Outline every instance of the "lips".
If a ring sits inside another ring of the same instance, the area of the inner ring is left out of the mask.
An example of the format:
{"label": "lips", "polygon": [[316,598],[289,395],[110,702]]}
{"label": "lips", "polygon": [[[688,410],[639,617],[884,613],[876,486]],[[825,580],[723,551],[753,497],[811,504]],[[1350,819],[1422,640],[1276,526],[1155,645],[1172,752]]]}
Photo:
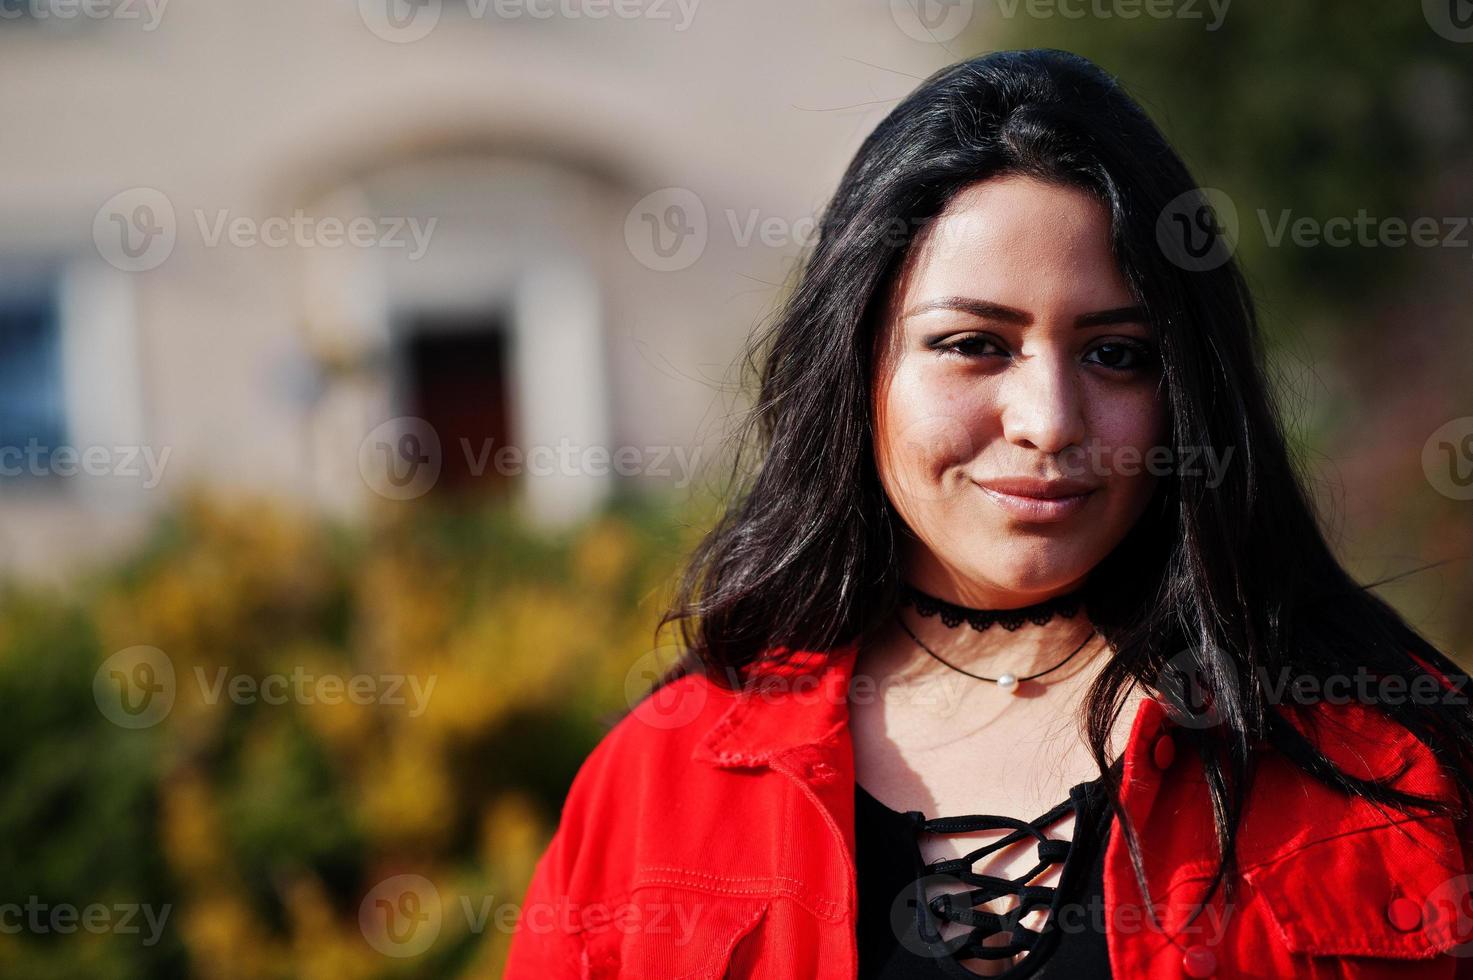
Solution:
{"label": "lips", "polygon": [[1056,499],[1087,494],[1096,489],[1094,485],[1083,481],[1066,479],[1044,479],[1024,477],[1000,477],[977,481],[983,488],[1010,495],[1042,499]]}
{"label": "lips", "polygon": [[1056,523],[1067,519],[1077,513],[1092,497],[1097,488],[1081,481],[1064,479],[1054,480],[1020,477],[1000,477],[975,482],[988,497],[1012,517],[1025,523]]}

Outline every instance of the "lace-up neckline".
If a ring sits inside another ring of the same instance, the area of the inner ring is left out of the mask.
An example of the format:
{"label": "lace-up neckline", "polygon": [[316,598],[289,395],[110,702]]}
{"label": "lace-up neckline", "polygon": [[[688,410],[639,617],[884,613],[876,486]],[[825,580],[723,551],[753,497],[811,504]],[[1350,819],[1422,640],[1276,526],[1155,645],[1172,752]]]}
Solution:
{"label": "lace-up neckline", "polygon": [[[917,934],[925,944],[942,946],[955,959],[1007,960],[1035,949],[1043,932],[1026,927],[1021,921],[1035,909],[1047,908],[1052,921],[1060,893],[1058,887],[1031,884],[1055,864],[1064,865],[1072,846],[1072,840],[1049,837],[1044,829],[1073,811],[1073,800],[1061,803],[1031,822],[1000,815],[953,816],[928,819],[919,810],[905,813],[916,833],[956,834],[1009,829],[1013,832],[958,857],[925,864],[924,875],[916,880]],[[974,872],[974,864],[1030,836],[1035,840],[1038,859],[1031,869],[1013,879]],[[927,899],[928,884],[933,884],[937,875],[971,886],[965,891],[943,893]],[[961,939],[943,940],[939,930],[942,921],[965,925],[971,931]],[[1018,897],[1016,905],[997,914],[978,907],[1010,895]],[[1005,944],[988,944],[988,939],[1005,932],[1010,940]]]}
{"label": "lace-up neckline", "polygon": [[[996,980],[1013,980],[1033,975],[1041,966],[1057,936],[1055,925],[1065,893],[1078,884],[1083,870],[1068,862],[1076,841],[1087,839],[1086,851],[1094,844],[1101,817],[1107,810],[1099,777],[1071,788],[1069,798],[1031,821],[991,814],[927,817],[921,810],[899,811],[889,808],[856,783],[857,805],[867,807],[876,817],[904,827],[914,846],[915,875],[906,904],[910,911],[902,944],[917,954],[934,960],[941,973],[966,979],[984,976],[964,967],[960,961],[974,959],[991,961],[1019,959],[1002,973],[987,975]],[[958,857],[924,863],[919,851],[919,834],[963,834],[1001,830],[1011,831]],[[978,873],[973,866],[998,852],[1031,838],[1038,858],[1029,869],[1014,878]],[[1048,836],[1048,828],[1079,808],[1071,840]],[[1056,863],[1064,868],[1057,886],[1032,884]],[[1038,909],[1049,910],[1038,930],[1024,925],[1022,920]],[[1018,902],[1004,911],[994,912],[984,908],[1007,896],[1016,896]],[[966,933],[943,939],[947,922],[967,927]],[[997,935],[1007,935],[1006,944],[995,943]],[[947,892],[935,893],[944,882]]]}

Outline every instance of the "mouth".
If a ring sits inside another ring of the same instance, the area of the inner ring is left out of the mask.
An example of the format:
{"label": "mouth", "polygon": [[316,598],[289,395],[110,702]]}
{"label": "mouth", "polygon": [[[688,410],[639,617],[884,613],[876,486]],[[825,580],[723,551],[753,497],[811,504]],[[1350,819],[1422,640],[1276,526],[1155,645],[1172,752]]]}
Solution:
{"label": "mouth", "polygon": [[1057,523],[1070,518],[1086,505],[1098,488],[1075,481],[1000,478],[984,481],[973,481],[990,499],[1016,520],[1027,523]]}

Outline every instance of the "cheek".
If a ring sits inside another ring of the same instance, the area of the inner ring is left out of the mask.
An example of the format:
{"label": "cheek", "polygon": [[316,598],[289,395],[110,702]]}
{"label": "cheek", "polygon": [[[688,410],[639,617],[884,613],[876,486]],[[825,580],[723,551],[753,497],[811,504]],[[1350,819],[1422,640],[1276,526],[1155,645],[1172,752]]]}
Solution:
{"label": "cheek", "polygon": [[1098,399],[1091,412],[1089,464],[1094,474],[1129,497],[1148,498],[1157,478],[1169,464],[1166,454],[1165,409],[1154,388],[1143,388],[1133,391],[1111,391]]}
{"label": "cheek", "polygon": [[959,475],[991,437],[991,431],[999,426],[1000,416],[984,385],[957,383],[966,379],[948,378],[945,373],[903,368],[891,378],[877,407],[877,460],[883,476],[896,483],[935,483],[945,480],[950,472]]}

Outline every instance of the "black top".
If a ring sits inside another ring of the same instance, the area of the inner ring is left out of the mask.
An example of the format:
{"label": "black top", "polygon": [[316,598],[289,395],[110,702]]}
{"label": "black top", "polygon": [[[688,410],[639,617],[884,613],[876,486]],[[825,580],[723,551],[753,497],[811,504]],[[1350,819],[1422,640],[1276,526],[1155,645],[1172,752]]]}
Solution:
{"label": "black top", "polygon": [[[980,975],[959,963],[988,950],[994,959],[1026,951],[1015,965],[994,976],[1011,980],[1028,977],[1091,980],[1110,977],[1104,921],[1103,860],[1112,817],[1100,778],[1071,787],[1068,800],[1032,821],[986,815],[928,819],[919,811],[901,812],[888,808],[856,783],[856,860],[858,876],[858,974],[861,980],[907,980],[949,978],[972,980]],[[989,829],[1014,830],[955,860],[925,864],[918,845],[918,833],[966,833]],[[1038,865],[1014,880],[973,873],[974,861],[1024,838],[1034,837],[1039,855]],[[1077,813],[1072,841],[1049,837],[1044,831],[1072,809]],[[1063,862],[1058,887],[1029,886],[1050,864]],[[1049,909],[1041,929],[1031,930],[1016,921],[1038,907]],[[1017,894],[1019,901],[1005,912],[992,913],[1000,896]],[[983,939],[1000,932],[1011,936],[1007,946],[983,946]],[[958,883],[972,889],[949,900],[941,896],[958,890]],[[918,891],[929,903],[918,906]],[[947,924],[960,923],[968,933]]]}

